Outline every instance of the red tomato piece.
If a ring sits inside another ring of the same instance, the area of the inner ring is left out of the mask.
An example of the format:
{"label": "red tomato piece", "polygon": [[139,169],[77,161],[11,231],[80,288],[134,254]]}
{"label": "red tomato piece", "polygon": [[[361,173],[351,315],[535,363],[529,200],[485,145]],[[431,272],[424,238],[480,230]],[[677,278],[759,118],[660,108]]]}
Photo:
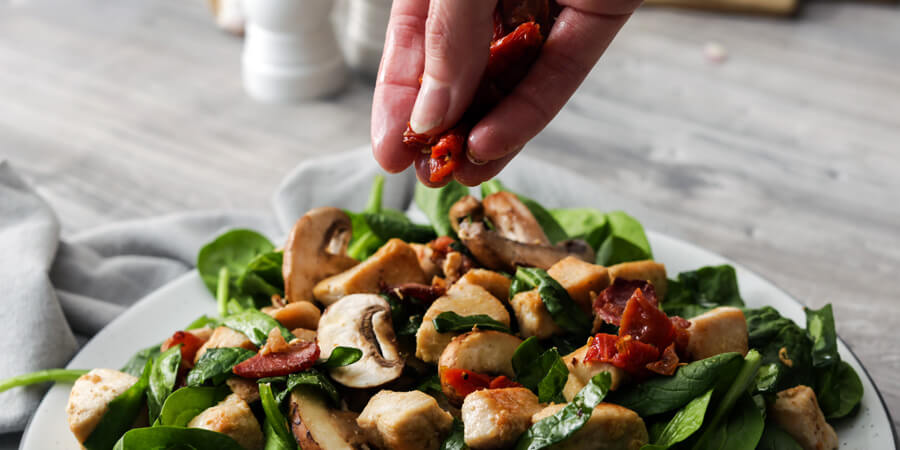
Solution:
{"label": "red tomato piece", "polygon": [[291,343],[286,351],[269,353],[264,355],[258,354],[233,367],[233,373],[241,377],[254,379],[277,376],[281,376],[303,371],[313,366],[319,357],[320,349],[316,343],[305,341],[296,341]]}
{"label": "red tomato piece", "polygon": [[616,346],[619,337],[611,334],[603,333],[599,333],[594,336],[586,353],[584,359],[585,362],[597,361],[598,362],[611,362],[617,353]]}
{"label": "red tomato piece", "polygon": [[669,318],[646,298],[641,289],[635,291],[627,303],[623,313],[619,332],[619,336],[629,335],[640,342],[653,345],[658,349],[664,349],[675,340],[676,336],[675,328]]}
{"label": "red tomato piece", "polygon": [[513,381],[505,375],[501,375],[496,377],[492,379],[489,385],[489,389],[497,389],[518,387],[522,387],[522,385],[518,383]]}
{"label": "red tomato piece", "polygon": [[464,397],[473,392],[489,388],[492,380],[490,376],[463,369],[448,368],[441,371],[441,382],[452,387],[460,397]]}
{"label": "red tomato piece", "polygon": [[165,351],[174,346],[181,344],[180,353],[181,351],[181,365],[185,368],[189,369],[193,367],[194,358],[199,349],[205,342],[193,334],[185,331],[176,331],[173,335],[166,340],[161,346],[161,351]]}
{"label": "red tomato piece", "polygon": [[628,280],[617,277],[611,285],[602,291],[593,301],[593,309],[596,315],[606,322],[617,326],[621,325],[622,315],[629,300],[633,295],[635,291],[639,289],[643,292],[645,297],[656,307],[658,303],[654,287],[649,282],[640,280]]}
{"label": "red tomato piece", "polygon": [[633,375],[640,376],[646,375],[646,365],[655,361],[659,358],[660,352],[655,346],[636,340],[630,334],[619,338],[616,344],[616,354],[612,361],[613,365],[620,368]]}
{"label": "red tomato piece", "polygon": [[670,376],[674,374],[680,362],[680,360],[675,350],[675,343],[668,345],[659,359],[646,365],[646,368],[652,372],[662,375]]}

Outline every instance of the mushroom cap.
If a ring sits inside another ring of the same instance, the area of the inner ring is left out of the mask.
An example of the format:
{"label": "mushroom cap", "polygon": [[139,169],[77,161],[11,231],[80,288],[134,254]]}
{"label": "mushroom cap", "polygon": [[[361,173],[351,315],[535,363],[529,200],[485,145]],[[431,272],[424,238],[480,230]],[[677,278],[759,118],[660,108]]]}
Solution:
{"label": "mushroom cap", "polygon": [[344,271],[356,265],[357,261],[345,254],[352,232],[351,219],[339,208],[327,207],[312,209],[297,221],[290,233],[284,248],[282,273],[285,281],[285,295],[287,302],[313,301],[312,289],[315,283],[327,277]]}
{"label": "mushroom cap", "polygon": [[331,376],[337,381],[346,386],[356,388],[367,388],[380,386],[400,377],[404,366],[404,361],[399,352],[398,345],[391,321],[391,307],[381,296],[374,294],[353,294],[344,297],[327,308],[319,321],[318,341],[323,357],[327,358],[335,347],[341,346],[357,348],[363,352],[360,360],[347,366],[330,369]]}

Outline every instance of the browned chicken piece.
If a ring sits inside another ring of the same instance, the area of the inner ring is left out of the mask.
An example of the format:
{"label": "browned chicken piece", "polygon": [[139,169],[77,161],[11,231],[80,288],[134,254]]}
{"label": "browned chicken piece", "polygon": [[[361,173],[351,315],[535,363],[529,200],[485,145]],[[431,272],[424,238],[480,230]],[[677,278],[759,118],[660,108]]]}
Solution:
{"label": "browned chicken piece", "polygon": [[[489,375],[504,375],[510,378],[515,376],[511,361],[513,355],[523,341],[517,337],[503,332],[490,330],[476,330],[455,337],[446,347],[441,355],[438,365],[439,376],[446,369],[462,369]],[[445,383],[442,378],[441,384],[442,390],[452,405],[458,406],[462,404],[463,399],[449,383]]]}
{"label": "browned chicken piece", "polygon": [[769,414],[776,423],[790,435],[805,450],[834,450],[838,448],[838,437],[831,425],[827,423],[823,413],[820,408],[814,391],[808,386],[800,385],[777,393],[776,400],[768,409]]}
{"label": "browned chicken piece", "polygon": [[440,275],[441,271],[440,267],[434,262],[434,252],[432,248],[426,244],[413,243],[409,243],[410,247],[415,251],[420,267],[428,280]]}
{"label": "browned chicken piece", "polygon": [[327,278],[316,284],[313,290],[313,296],[326,306],[336,302],[345,296],[356,293],[379,293],[386,286],[391,286],[407,283],[414,283],[427,284],[428,280],[422,270],[415,252],[410,245],[398,239],[391,239],[367,260],[342,273]]}
{"label": "browned chicken piece", "polygon": [[450,287],[445,295],[435,300],[426,312],[421,325],[416,334],[416,356],[427,363],[437,363],[442,353],[453,337],[461,334],[452,332],[444,333],[438,333],[431,321],[442,312],[452,311],[462,316],[482,314],[487,315],[507,326],[511,323],[509,314],[503,304],[482,287],[474,285],[457,283]]}
{"label": "browned chicken piece", "polygon": [[249,404],[260,400],[260,396],[257,382],[253,380],[250,380],[238,377],[232,377],[226,380],[226,383],[233,393]]}
{"label": "browned chicken piece", "polygon": [[356,421],[369,443],[383,449],[402,450],[437,450],[450,430],[453,422],[452,416],[440,408],[434,398],[420,391],[398,392],[383,390],[372,397]]}
{"label": "browned chicken piece", "polygon": [[317,306],[310,302],[301,301],[287,304],[281,307],[271,306],[262,308],[261,311],[271,316],[288,329],[303,328],[316,330],[321,313]]}
{"label": "browned chicken piece", "polygon": [[243,334],[228,327],[220,326],[215,329],[209,339],[197,351],[194,361],[196,363],[200,358],[208,349],[219,348],[238,347],[253,351],[257,351],[257,347]]}
{"label": "browned chicken piece", "polygon": [[[568,438],[552,447],[555,450],[580,450],[584,449],[601,450],[638,450],[649,441],[648,431],[642,419],[636,412],[618,405],[607,403],[601,403],[594,408],[590,418],[584,426]],[[536,413],[532,418],[535,423],[554,414],[567,405],[561,404],[553,404]]]}
{"label": "browned chicken piece", "polygon": [[244,448],[250,450],[260,450],[264,448],[265,442],[259,423],[247,403],[235,394],[231,394],[218,404],[205,410],[191,420],[187,426],[191,428],[199,428],[217,432],[227,435],[233,439]]}
{"label": "browned chicken piece", "polygon": [[518,439],[531,425],[531,417],[541,409],[538,399],[528,388],[506,388],[482,390],[471,393],[466,397],[462,407],[462,418],[464,425],[464,437],[466,445],[473,449],[490,449],[505,448],[513,445]]}
{"label": "browned chicken piece", "polygon": [[500,273],[484,269],[472,269],[467,272],[459,279],[458,283],[466,283],[476,285],[483,288],[496,298],[502,302],[507,303],[509,298],[509,291],[511,283],[510,279]]}
{"label": "browned chicken piece", "polygon": [[90,436],[108,409],[109,403],[136,383],[139,379],[131,375],[113,369],[94,369],[78,378],[73,385],[68,400],[66,410],[68,426],[77,440],[82,443]]}
{"label": "browned chicken piece", "polygon": [[727,352],[738,352],[746,356],[748,349],[748,328],[744,314],[740,309],[733,307],[718,307],[691,319],[687,330],[689,337],[687,350],[690,357],[694,360],[704,359],[719,354]]}
{"label": "browned chicken piece", "polygon": [[665,265],[651,260],[644,260],[617,264],[609,267],[610,283],[617,278],[623,278],[629,280],[641,280],[650,282],[653,286],[659,300],[663,300],[667,292],[668,282]]}
{"label": "browned chicken piece", "polygon": [[616,390],[620,386],[627,376],[623,369],[616,367],[609,363],[594,361],[585,362],[584,358],[589,346],[585,345],[567,355],[563,356],[563,360],[569,370],[569,376],[563,390],[563,395],[567,401],[571,401],[586,385],[592,377],[602,372],[608,372],[611,376],[611,383],[610,390]]}
{"label": "browned chicken piece", "polygon": [[526,338],[535,336],[539,339],[545,339],[557,334],[562,334],[563,331],[553,320],[545,306],[537,290],[535,289],[528,291],[520,292],[513,297],[510,302],[522,336]]}
{"label": "browned chicken piece", "polygon": [[571,297],[583,311],[590,314],[592,303],[592,294],[596,295],[605,289],[610,283],[610,276],[606,267],[586,262],[573,256],[569,256],[559,261],[548,269],[548,274],[562,285]]}

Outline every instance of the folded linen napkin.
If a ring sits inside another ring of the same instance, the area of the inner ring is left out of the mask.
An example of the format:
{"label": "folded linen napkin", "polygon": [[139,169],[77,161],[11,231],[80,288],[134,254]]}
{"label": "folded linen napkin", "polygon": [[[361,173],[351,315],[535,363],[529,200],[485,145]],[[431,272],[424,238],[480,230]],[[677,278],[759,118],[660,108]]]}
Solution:
{"label": "folded linen napkin", "polygon": [[[65,366],[82,343],[137,300],[193,268],[198,248],[225,230],[238,227],[255,229],[280,243],[294,222],[311,207],[334,206],[355,210],[363,209],[373,177],[382,171],[371,159],[369,148],[301,163],[282,183],[274,197],[272,212],[195,212],[110,224],[60,240],[59,223],[50,207],[16,173],[9,163],[0,161],[0,291],[4,302],[0,312],[0,379],[36,370]],[[587,178],[533,159],[520,156],[499,176],[508,187],[554,207],[591,206],[609,210],[623,208],[622,201],[592,187]],[[21,432],[47,387],[34,386],[0,393],[0,433]],[[411,206],[416,180],[411,170],[401,174],[389,176],[385,184],[384,206],[405,211]],[[649,211],[631,204],[627,210],[648,224]],[[0,436],[0,448],[16,445],[18,434]]]}

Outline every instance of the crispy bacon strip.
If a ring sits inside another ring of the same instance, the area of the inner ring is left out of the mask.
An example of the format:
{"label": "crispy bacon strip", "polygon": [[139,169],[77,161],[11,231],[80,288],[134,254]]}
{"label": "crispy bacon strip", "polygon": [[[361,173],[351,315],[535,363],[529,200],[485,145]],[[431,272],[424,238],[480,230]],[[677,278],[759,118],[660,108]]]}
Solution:
{"label": "crispy bacon strip", "polygon": [[254,379],[287,375],[305,370],[313,366],[319,357],[320,351],[318,345],[314,342],[294,340],[284,352],[272,352],[265,354],[258,354],[233,367],[233,373],[241,377]]}

